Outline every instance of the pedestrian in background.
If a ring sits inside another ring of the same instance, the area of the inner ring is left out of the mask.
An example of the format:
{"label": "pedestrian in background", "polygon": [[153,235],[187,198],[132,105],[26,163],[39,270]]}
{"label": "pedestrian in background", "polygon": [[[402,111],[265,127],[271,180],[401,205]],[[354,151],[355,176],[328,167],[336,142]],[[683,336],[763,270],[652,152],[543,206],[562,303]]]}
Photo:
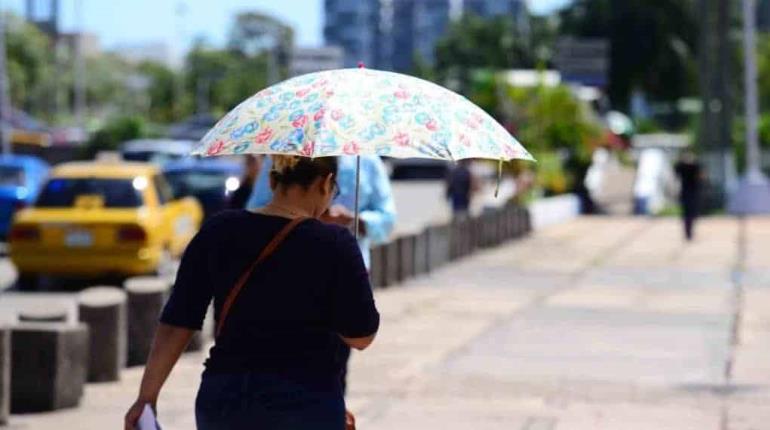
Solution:
{"label": "pedestrian in background", "polygon": [[244,209],[251,195],[255,183],[260,171],[263,157],[250,154],[244,156],[244,172],[238,188],[233,192],[228,203],[230,209]]}
{"label": "pedestrian in background", "polygon": [[340,374],[346,361],[339,351],[349,348],[364,349],[370,345],[379,327],[379,315],[375,307],[368,274],[355,238],[346,227],[321,222],[318,218],[327,211],[337,191],[337,160],[329,157],[313,159],[282,155],[273,157],[270,181],[275,196],[258,211],[226,211],[212,217],[194,238],[184,253],[172,293],[164,309],[141,384],[138,397],[125,416],[125,430],[133,430],[146,404],[155,408],[161,388],[196,330],[200,330],[209,304],[213,298],[217,325],[216,341],[206,362],[196,402],[196,421],[198,430],[295,430],[299,429],[336,430],[355,428],[347,419]]}
{"label": "pedestrian in background", "polygon": [[691,241],[694,237],[694,225],[699,215],[701,199],[701,185],[703,172],[695,154],[688,150],[683,153],[675,166],[675,171],[680,180],[681,187],[680,192],[681,215],[684,227],[685,237],[687,241]]}
{"label": "pedestrian in background", "polygon": [[451,204],[454,219],[463,219],[468,217],[473,194],[479,190],[480,186],[479,182],[473,173],[470,168],[471,160],[460,160],[456,165],[452,167],[448,175],[446,183],[446,194]]}

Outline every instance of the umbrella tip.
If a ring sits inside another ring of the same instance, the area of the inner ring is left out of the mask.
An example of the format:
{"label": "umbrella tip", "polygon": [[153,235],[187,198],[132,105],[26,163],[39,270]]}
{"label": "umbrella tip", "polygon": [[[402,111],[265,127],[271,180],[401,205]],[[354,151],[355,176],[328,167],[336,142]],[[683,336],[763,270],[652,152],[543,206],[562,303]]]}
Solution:
{"label": "umbrella tip", "polygon": [[365,68],[365,65],[363,61],[359,61],[358,64],[358,68],[361,69]]}

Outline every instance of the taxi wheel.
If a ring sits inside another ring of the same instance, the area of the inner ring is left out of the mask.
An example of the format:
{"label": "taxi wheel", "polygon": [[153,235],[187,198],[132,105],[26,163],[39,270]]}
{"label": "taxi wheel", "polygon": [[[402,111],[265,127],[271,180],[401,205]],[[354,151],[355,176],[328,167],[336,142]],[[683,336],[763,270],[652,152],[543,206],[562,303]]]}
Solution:
{"label": "taxi wheel", "polygon": [[40,278],[38,275],[28,274],[19,274],[16,284],[19,291],[35,291],[39,289],[40,285]]}

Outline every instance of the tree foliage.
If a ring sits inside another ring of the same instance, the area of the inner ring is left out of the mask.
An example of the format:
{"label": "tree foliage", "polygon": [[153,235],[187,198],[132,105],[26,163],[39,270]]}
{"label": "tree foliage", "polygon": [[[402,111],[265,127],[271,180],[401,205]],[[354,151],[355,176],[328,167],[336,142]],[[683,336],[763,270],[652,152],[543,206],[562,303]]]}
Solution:
{"label": "tree foliage", "polygon": [[10,94],[12,104],[26,110],[31,110],[43,106],[47,103],[46,96],[50,89],[50,80],[52,73],[50,42],[47,36],[35,27],[14,15],[8,13],[5,17],[7,27],[6,46],[8,75],[10,83]]}
{"label": "tree foliage", "polygon": [[627,106],[632,92],[636,89],[642,90],[654,100],[670,101],[696,93],[695,56],[698,29],[694,2],[687,0],[576,0],[561,12],[561,33],[582,37],[607,38],[611,44],[611,52],[609,78],[609,94],[613,104],[622,108]]}
{"label": "tree foliage", "polygon": [[450,24],[446,36],[439,40],[435,48],[436,60],[435,66],[438,80],[464,92],[468,90],[472,78],[473,70],[481,68],[486,69],[533,68],[537,62],[529,41],[523,37],[524,32],[517,28],[512,20],[502,17],[487,19],[472,15],[464,15],[461,19]]}

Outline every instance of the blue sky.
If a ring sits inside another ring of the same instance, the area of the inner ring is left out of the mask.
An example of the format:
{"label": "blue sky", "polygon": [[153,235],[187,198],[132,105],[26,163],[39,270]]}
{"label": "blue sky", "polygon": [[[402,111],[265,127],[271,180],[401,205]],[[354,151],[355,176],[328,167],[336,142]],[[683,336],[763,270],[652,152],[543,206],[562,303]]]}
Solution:
{"label": "blue sky", "polygon": [[[83,5],[83,22],[86,30],[97,34],[103,47],[112,48],[122,45],[135,45],[147,42],[163,42],[178,49],[184,40],[186,46],[198,36],[202,36],[212,43],[218,45],[224,43],[233,15],[242,10],[261,10],[280,18],[295,28],[298,44],[312,46],[322,44],[322,23],[323,17],[322,0],[81,0]],[[61,0],[62,20],[65,30],[72,30],[78,28],[74,10],[76,0]],[[530,6],[536,13],[544,13],[568,2],[570,0],[530,0]],[[5,5],[19,12],[23,10],[24,0],[5,0]],[[186,5],[184,14],[179,13],[180,5]]]}

